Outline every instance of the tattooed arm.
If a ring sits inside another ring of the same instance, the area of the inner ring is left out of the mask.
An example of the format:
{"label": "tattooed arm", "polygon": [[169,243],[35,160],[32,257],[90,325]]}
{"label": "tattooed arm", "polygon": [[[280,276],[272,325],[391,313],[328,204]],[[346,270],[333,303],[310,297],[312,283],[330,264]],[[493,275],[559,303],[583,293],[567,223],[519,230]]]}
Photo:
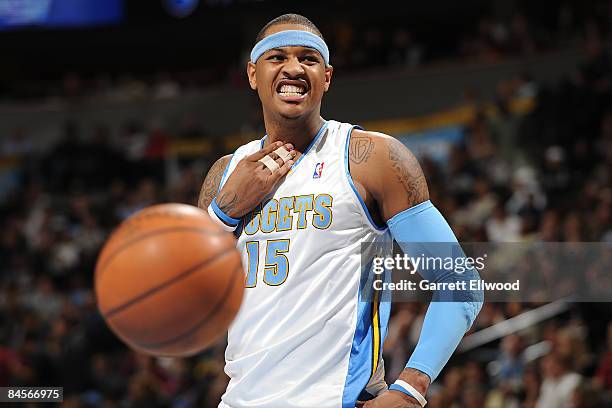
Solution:
{"label": "tattooed arm", "polygon": [[428,200],[429,194],[426,180],[417,160],[410,150],[395,138],[376,132],[368,132],[356,129],[352,133],[349,148],[349,159],[350,171],[357,189],[367,206],[375,222],[381,225],[398,213],[406,209]]}
{"label": "tattooed arm", "polygon": [[[420,166],[413,154],[400,141],[385,135],[371,132],[353,131],[350,153],[351,174],[370,211],[387,223],[391,235],[407,254],[412,250],[409,244],[417,243],[427,249],[432,256],[448,256],[447,252],[439,246],[427,246],[428,243],[458,243],[456,238],[446,220],[429,200],[429,194],[426,181]],[[415,388],[421,395],[425,395],[432,379],[436,378],[475,319],[482,305],[483,291],[470,290],[454,294],[455,302],[431,302],[424,319],[419,341],[399,379]],[[363,408],[392,407],[409,407],[418,401],[402,391],[400,387],[387,392],[364,404]],[[419,274],[425,279],[438,282],[462,282],[467,288],[467,281],[479,279],[477,271],[472,269],[460,274],[449,273],[443,267],[431,270],[419,270]],[[453,257],[460,258],[465,256],[462,251],[453,250]]]}
{"label": "tattooed arm", "polygon": [[[363,131],[355,129],[352,133],[349,148],[349,162],[351,175],[359,193],[364,200],[373,219],[378,225],[382,225],[396,214],[430,199],[426,180],[417,160],[410,150],[395,138],[380,133]],[[363,408],[388,407],[412,407],[417,401],[403,394],[396,392],[388,392],[365,404]],[[429,376],[418,370],[411,368],[405,368],[399,378],[409,383],[424,395],[429,387],[430,380]]]}
{"label": "tattooed arm", "polygon": [[202,185],[198,201],[198,207],[202,209],[206,210],[216,195],[224,172],[227,165],[231,159],[232,155],[226,155],[217,160],[210,169]]}

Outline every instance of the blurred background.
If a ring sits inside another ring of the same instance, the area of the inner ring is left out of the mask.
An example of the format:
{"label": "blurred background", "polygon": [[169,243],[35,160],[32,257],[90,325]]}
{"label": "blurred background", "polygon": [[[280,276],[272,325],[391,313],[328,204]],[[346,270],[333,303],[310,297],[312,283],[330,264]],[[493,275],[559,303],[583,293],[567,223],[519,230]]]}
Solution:
{"label": "blurred background", "polygon": [[[331,61],[335,68],[331,89],[323,101],[324,118],[354,123],[396,136],[416,152],[424,169],[433,199],[463,242],[612,241],[612,1],[434,0],[423,2],[361,2],[342,0],[296,2],[231,0],[0,0],[0,385],[63,385],[66,407],[216,407],[228,381],[223,372],[224,341],[191,359],[156,359],[131,352],[110,333],[97,312],[91,287],[96,254],[111,230],[125,217],[153,203],[174,201],[195,204],[203,177],[214,160],[264,133],[259,101],[246,82],[245,64],[257,31],[269,20],[288,11],[303,14],[320,27],[331,50]],[[612,406],[612,308],[609,303],[486,303],[476,323],[429,393],[429,407],[535,407],[540,408]],[[385,351],[388,381],[393,382],[416,344],[426,304],[395,304]]]}

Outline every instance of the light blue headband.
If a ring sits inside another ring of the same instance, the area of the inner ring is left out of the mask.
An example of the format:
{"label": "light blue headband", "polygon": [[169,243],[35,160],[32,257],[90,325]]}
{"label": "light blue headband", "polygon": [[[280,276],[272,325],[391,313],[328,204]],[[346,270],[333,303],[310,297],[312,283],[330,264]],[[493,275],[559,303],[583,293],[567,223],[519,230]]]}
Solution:
{"label": "light blue headband", "polygon": [[291,46],[301,46],[311,48],[319,52],[325,61],[326,66],[329,66],[329,50],[324,40],[311,32],[299,30],[285,30],[266,37],[257,43],[253,48],[251,52],[251,62],[255,64],[261,55],[270,50],[276,48]]}

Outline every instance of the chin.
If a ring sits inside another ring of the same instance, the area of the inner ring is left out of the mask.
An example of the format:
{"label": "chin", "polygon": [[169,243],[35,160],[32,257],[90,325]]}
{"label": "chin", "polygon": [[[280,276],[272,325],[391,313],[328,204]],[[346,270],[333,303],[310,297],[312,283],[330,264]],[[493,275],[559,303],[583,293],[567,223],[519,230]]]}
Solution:
{"label": "chin", "polygon": [[281,112],[280,114],[281,118],[288,120],[297,120],[303,117],[304,116],[300,113],[295,113],[291,114],[289,113],[285,113]]}
{"label": "chin", "polygon": [[307,112],[300,108],[296,107],[292,108],[287,108],[278,110],[279,117],[280,115],[283,119],[294,120],[299,119],[305,116]]}

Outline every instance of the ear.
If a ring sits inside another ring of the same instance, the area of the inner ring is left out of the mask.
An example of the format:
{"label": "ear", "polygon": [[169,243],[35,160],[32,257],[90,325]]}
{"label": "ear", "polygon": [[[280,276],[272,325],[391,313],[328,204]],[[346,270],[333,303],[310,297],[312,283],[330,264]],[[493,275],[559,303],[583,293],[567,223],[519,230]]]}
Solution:
{"label": "ear", "polygon": [[329,65],[331,66],[325,67],[325,83],[324,90],[326,93],[329,89],[331,83],[331,79],[333,72],[333,66]]}
{"label": "ear", "polygon": [[256,65],[249,61],[247,65],[247,75],[250,86],[252,90],[257,90],[256,75]]}

